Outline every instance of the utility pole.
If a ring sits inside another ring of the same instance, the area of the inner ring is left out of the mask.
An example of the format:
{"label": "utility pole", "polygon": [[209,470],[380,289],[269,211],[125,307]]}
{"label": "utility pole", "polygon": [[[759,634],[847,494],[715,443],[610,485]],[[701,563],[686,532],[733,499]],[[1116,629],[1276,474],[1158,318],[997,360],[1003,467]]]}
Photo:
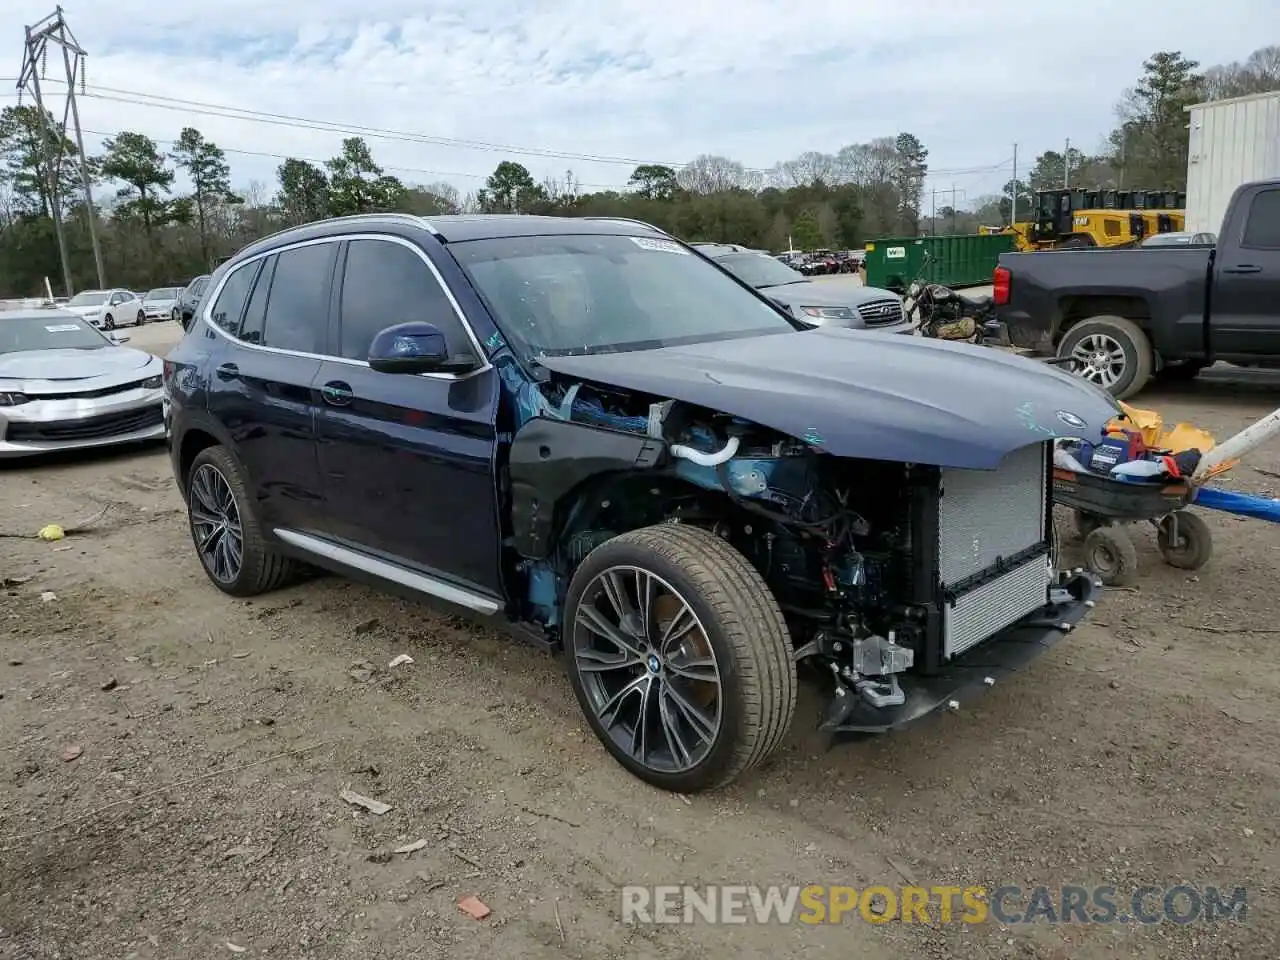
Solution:
{"label": "utility pole", "polygon": [[[89,232],[99,288],[107,287],[97,228],[90,175],[78,110],[77,85],[83,87],[85,51],[79,44],[66,22],[62,8],[58,5],[54,14],[27,29],[23,68],[18,81],[19,91],[30,87],[35,98],[45,143],[44,156],[50,201],[68,296],[73,294],[71,274],[61,218],[61,199],[58,195],[67,127],[69,118],[74,129]],[[48,47],[51,43],[61,48],[65,74],[66,92],[61,126],[57,132],[56,151],[53,132],[49,130],[40,81],[47,67]]]}
{"label": "utility pole", "polygon": [[1064,159],[1064,171],[1063,190],[1069,189],[1070,148],[1070,140],[1068,137],[1065,142]]}
{"label": "utility pole", "polygon": [[1011,227],[1017,223],[1018,185],[1018,144],[1014,142],[1013,149],[1013,165],[1012,192],[1010,222]]}
{"label": "utility pole", "polygon": [[956,195],[965,193],[966,191],[957,189],[954,185],[948,190],[931,189],[931,235],[936,235],[937,206],[936,201],[939,194],[950,195],[951,221],[952,230],[954,234],[956,217]]}

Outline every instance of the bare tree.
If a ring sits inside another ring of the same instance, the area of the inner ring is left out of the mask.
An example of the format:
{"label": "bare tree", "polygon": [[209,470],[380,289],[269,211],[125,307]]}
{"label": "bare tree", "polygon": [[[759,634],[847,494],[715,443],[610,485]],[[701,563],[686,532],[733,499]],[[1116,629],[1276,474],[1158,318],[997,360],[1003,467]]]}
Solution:
{"label": "bare tree", "polygon": [[716,155],[702,154],[676,172],[676,179],[681,188],[692,194],[713,194],[738,189],[754,190],[759,188],[763,179],[760,174],[747,171],[741,163]]}
{"label": "bare tree", "polygon": [[800,186],[808,186],[818,182],[834,186],[839,180],[839,166],[835,156],[817,151],[807,151],[793,159],[779,163],[769,172],[770,185],[780,189],[789,189]]}
{"label": "bare tree", "polygon": [[1245,61],[1210,67],[1204,74],[1204,94],[1207,100],[1219,100],[1280,89],[1280,45],[1272,45],[1255,50]]}

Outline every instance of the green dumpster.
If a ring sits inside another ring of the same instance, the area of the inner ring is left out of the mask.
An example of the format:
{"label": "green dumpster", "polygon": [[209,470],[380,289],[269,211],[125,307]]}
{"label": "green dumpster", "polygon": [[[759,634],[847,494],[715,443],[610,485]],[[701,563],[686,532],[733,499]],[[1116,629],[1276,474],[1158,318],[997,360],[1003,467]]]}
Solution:
{"label": "green dumpster", "polygon": [[[917,276],[952,288],[990,284],[1000,254],[1014,251],[1014,239],[1011,234],[961,235],[878,239],[866,245],[864,282],[869,286],[891,289],[904,289]],[[925,265],[926,253],[930,261]]]}

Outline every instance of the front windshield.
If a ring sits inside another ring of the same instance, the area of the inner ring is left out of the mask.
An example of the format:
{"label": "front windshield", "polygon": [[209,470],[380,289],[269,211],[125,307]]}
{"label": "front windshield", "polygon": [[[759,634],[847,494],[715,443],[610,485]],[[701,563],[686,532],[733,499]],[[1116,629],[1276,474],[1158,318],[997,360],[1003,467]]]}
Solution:
{"label": "front windshield", "polygon": [[72,306],[98,306],[104,304],[109,297],[109,293],[97,291],[87,291],[76,295],[69,300],[67,305]]}
{"label": "front windshield", "polygon": [[762,254],[734,254],[717,258],[717,262],[733,273],[745,282],[757,288],[762,288],[797,282],[806,280],[803,275],[771,256]]}
{"label": "front windshield", "polygon": [[176,299],[179,291],[175,288],[158,288],[150,291],[145,295],[144,299],[149,300],[163,300]]}
{"label": "front windshield", "polygon": [[677,242],[651,237],[593,235],[559,235],[491,239],[451,243],[447,247],[491,310],[508,340],[531,356],[618,352],[797,330],[779,312]]}
{"label": "front windshield", "polygon": [[0,354],[57,349],[93,350],[111,346],[110,342],[90,325],[76,317],[51,311],[48,316],[34,317],[0,318]]}

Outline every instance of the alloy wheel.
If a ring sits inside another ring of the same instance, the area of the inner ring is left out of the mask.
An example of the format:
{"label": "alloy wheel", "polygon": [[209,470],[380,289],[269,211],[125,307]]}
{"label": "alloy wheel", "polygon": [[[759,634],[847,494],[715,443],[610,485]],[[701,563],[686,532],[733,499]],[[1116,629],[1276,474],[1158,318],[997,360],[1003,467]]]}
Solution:
{"label": "alloy wheel", "polygon": [[690,770],[704,760],[717,741],[723,718],[723,689],[719,666],[710,638],[690,603],[667,580],[639,567],[614,565],[595,577],[583,592],[572,628],[571,654],[597,721],[618,748],[649,770],[670,774]]}
{"label": "alloy wheel", "polygon": [[1127,363],[1124,347],[1113,337],[1100,333],[1093,333],[1083,337],[1071,350],[1072,372],[1077,376],[1090,381],[1104,388],[1110,388],[1119,382],[1124,375]]}
{"label": "alloy wheel", "polygon": [[196,545],[203,563],[212,577],[221,583],[231,583],[239,576],[243,562],[243,536],[238,508],[230,486],[223,474],[211,463],[203,463],[193,472],[190,482],[189,504],[190,520]]}

